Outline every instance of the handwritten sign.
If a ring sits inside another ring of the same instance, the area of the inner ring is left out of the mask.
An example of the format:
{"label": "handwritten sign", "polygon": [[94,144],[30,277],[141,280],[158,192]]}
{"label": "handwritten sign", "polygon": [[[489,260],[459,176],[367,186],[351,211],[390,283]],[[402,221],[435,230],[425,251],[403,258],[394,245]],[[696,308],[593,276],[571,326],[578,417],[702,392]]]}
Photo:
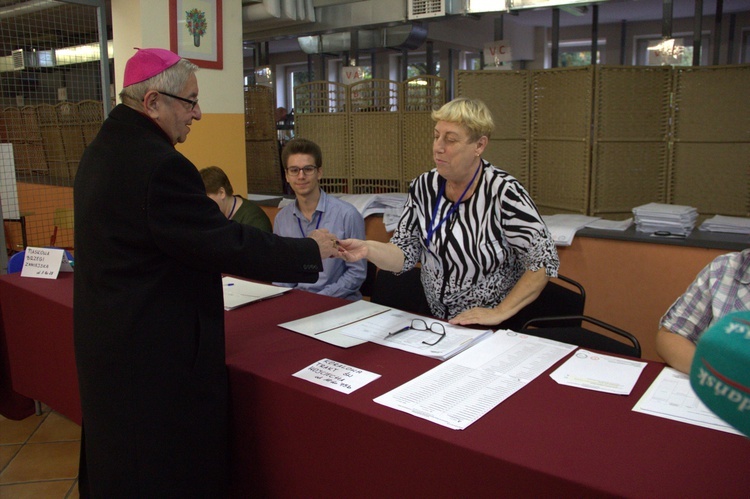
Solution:
{"label": "handwritten sign", "polygon": [[293,376],[348,394],[356,390],[380,377],[380,375],[328,359],[323,359],[316,362],[296,373]]}
{"label": "handwritten sign", "polygon": [[54,248],[47,248],[27,247],[25,251],[24,262],[21,273],[21,277],[29,277],[49,279],[56,279],[60,271],[72,271],[72,267],[66,257],[64,249]]}
{"label": "handwritten sign", "polygon": [[483,53],[485,64],[499,66],[500,63],[512,61],[512,52],[510,43],[505,40],[500,40],[491,42],[485,44]]}

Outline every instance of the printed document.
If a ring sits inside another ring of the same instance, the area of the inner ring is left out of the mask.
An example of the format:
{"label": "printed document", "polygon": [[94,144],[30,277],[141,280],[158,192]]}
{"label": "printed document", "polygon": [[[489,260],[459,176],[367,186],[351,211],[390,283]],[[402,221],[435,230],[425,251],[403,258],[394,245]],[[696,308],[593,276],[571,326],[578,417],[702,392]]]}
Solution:
{"label": "printed document", "polygon": [[605,355],[580,349],[549,376],[558,383],[570,386],[621,395],[629,395],[646,365],[646,362],[635,361],[613,356]]}
{"label": "printed document", "polygon": [[[437,319],[432,319],[396,309],[390,309],[385,313],[371,317],[364,321],[341,330],[342,334],[405,351],[438,359],[445,360],[478,343],[492,335],[492,330],[479,330],[451,324]],[[414,319],[420,320],[429,330],[414,329],[409,327]],[[436,330],[445,333],[442,340]]]}
{"label": "printed document", "polygon": [[[363,300],[359,300],[350,304],[302,319],[281,324],[279,326],[338,346],[349,347],[368,341],[417,354],[444,360],[468,348],[492,334],[492,330],[476,330],[425,317]],[[414,319],[424,320],[424,326],[446,332],[442,340],[436,332],[415,330],[409,327]],[[388,334],[400,330],[404,332],[390,336]]]}
{"label": "printed document", "polygon": [[291,288],[253,282],[226,276],[222,277],[224,310],[232,310],[250,303],[281,295],[286,292],[291,290]]}
{"label": "printed document", "polygon": [[375,399],[377,403],[402,411],[452,429],[463,430],[537,377],[577,347],[547,339],[524,335],[508,330],[499,330],[475,348],[468,349],[420,376]]}
{"label": "printed document", "polygon": [[705,406],[692,389],[688,375],[669,367],[665,366],[649,388],[632,409],[634,411],[674,420],[740,435],[743,435],[716,415]]}
{"label": "printed document", "polygon": [[318,314],[304,318],[280,324],[278,326],[340,347],[347,348],[361,344],[367,341],[342,334],[343,329],[375,316],[388,312],[391,308],[363,300],[359,300],[346,305]]}

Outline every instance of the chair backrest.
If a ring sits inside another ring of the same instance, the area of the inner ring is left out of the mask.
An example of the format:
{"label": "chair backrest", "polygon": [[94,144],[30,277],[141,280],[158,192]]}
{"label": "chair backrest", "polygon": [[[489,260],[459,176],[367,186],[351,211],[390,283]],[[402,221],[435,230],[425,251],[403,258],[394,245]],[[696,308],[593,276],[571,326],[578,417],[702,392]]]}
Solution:
{"label": "chair backrest", "polygon": [[409,312],[425,315],[432,316],[420,278],[420,269],[418,267],[397,275],[392,272],[378,269],[372,289],[371,302],[380,304]]}
{"label": "chair backrest", "polygon": [[54,221],[54,225],[61,228],[72,229],[74,228],[74,212],[73,208],[55,208],[53,217]]}
{"label": "chair backrest", "polygon": [[73,208],[55,208],[53,217],[54,225],[53,232],[50,238],[50,242],[49,246],[56,246],[58,231],[60,229],[74,229],[74,212]]}
{"label": "chair backrest", "polygon": [[22,271],[25,254],[25,250],[12,255],[8,260],[8,264],[7,271],[8,274],[20,272]]}
{"label": "chair backrest", "polygon": [[[560,316],[583,316],[586,295],[585,290],[581,284],[574,280],[559,274],[557,278],[551,278],[536,300],[519,311],[515,316],[500,324],[497,328],[518,331],[530,320],[541,317]],[[580,319],[563,319],[548,324],[543,327],[573,327],[582,325]]]}
{"label": "chair backrest", "polygon": [[574,318],[585,323],[589,323],[624,339],[628,342],[626,343],[619,341],[597,331],[582,326],[572,327],[548,327],[548,324],[559,324],[561,317],[548,317],[532,319],[522,327],[522,331],[529,334],[554,340],[577,345],[582,348],[593,349],[610,353],[641,358],[641,347],[638,339],[630,333],[617,327],[592,317],[581,315]]}

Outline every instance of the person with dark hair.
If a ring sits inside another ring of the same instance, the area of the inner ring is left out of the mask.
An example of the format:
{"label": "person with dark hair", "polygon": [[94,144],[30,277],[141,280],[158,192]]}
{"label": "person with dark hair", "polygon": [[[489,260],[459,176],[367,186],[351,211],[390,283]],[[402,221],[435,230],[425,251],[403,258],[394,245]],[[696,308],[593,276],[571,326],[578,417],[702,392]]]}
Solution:
{"label": "person with dark hair", "polygon": [[208,197],[215,201],[224,215],[229,219],[237,222],[253,226],[266,232],[272,232],[272,226],[270,220],[262,208],[253,202],[238,195],[235,195],[230,181],[225,172],[217,166],[210,166],[199,170],[205,186]]}
{"label": "person with dark hair", "polygon": [[432,314],[456,324],[496,325],[512,317],[541,293],[549,278],[557,275],[559,260],[553,240],[532,199],[518,180],[481,158],[494,126],[492,115],[486,105],[478,99],[457,98],[432,113],[434,128],[433,155],[436,167],[416,178],[411,184],[404,210],[390,243],[352,239],[339,241],[340,255],[348,262],[366,258],[382,269],[402,273],[421,263],[421,279]]}
{"label": "person with dark hair", "polygon": [[[295,201],[281,209],[274,219],[274,234],[292,237],[302,237],[319,228],[326,228],[340,239],[365,237],[364,219],[354,206],[324,192],[319,182],[322,177],[323,161],[321,148],[314,142],[303,138],[295,138],[288,142],[282,150],[282,163],[285,169],[286,178],[295,194]],[[297,289],[353,300],[362,299],[360,289],[365,280],[367,271],[366,262],[345,262],[339,259],[323,261],[324,269],[316,283],[298,283],[291,286]]]}
{"label": "person with dark hair", "polygon": [[208,197],[196,167],[173,146],[185,141],[194,120],[201,120],[195,64],[166,49],[140,49],[125,64],[122,103],[114,108],[81,158],[74,185],[76,267],[74,275],[74,345],[83,416],[78,489],[81,498],[158,497],[226,497],[228,493],[228,416],[229,396],[225,352],[222,272],[261,280],[316,281],[324,259],[335,255],[335,237],[323,229],[304,238],[283,238],[228,220]]}

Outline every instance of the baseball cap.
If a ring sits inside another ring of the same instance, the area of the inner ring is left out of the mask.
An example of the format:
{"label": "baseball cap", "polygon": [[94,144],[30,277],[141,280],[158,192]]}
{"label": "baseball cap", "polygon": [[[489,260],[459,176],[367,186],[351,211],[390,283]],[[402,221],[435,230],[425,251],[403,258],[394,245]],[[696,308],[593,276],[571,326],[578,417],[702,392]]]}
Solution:
{"label": "baseball cap", "polygon": [[722,419],[744,434],[750,437],[750,369],[750,311],[740,311],[726,315],[705,331],[696,344],[696,350],[690,373],[691,385],[696,394],[709,409]]}
{"label": "baseball cap", "polygon": [[162,72],[177,63],[182,57],[168,50],[157,48],[148,48],[144,49],[136,48],[137,52],[127,61],[124,73],[123,86],[126,87],[146,80]]}

